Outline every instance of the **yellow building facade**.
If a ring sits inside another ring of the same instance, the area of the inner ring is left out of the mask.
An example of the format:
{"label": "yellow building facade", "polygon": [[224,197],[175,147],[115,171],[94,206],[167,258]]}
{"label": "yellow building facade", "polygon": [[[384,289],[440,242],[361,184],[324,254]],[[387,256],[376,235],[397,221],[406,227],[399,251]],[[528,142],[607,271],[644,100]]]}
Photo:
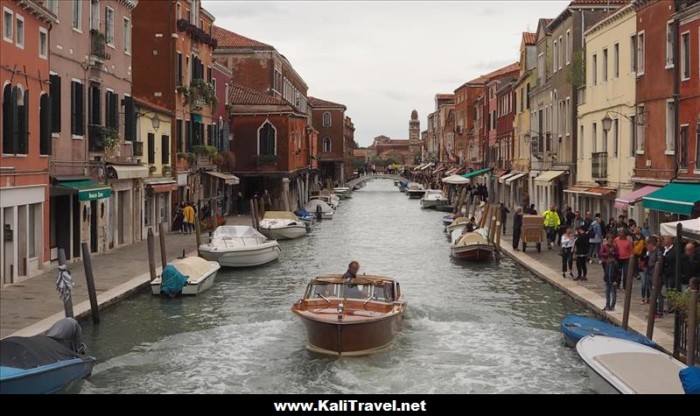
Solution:
{"label": "yellow building facade", "polygon": [[577,155],[577,171],[576,186],[566,190],[568,202],[577,210],[583,212],[600,213],[604,221],[618,214],[614,206],[616,197],[633,191],[632,179],[635,163],[635,130],[637,126],[635,114],[635,101],[636,77],[632,63],[635,51],[629,37],[636,32],[636,14],[632,5],[628,5],[596,24],[585,33],[585,85],[579,88]]}

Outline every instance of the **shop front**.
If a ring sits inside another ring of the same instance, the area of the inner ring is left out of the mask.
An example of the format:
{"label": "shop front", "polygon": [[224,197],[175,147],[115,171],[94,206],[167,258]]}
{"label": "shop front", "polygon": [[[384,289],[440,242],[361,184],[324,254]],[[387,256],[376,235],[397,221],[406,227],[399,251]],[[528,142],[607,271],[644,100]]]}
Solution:
{"label": "shop front", "polygon": [[170,231],[172,221],[173,211],[171,203],[172,199],[172,192],[178,191],[178,182],[171,178],[159,178],[157,179],[148,179],[144,181],[144,186],[145,194],[143,208],[142,235],[141,239],[146,239],[149,227],[153,229],[154,234],[159,234],[159,223],[166,223],[166,229]]}

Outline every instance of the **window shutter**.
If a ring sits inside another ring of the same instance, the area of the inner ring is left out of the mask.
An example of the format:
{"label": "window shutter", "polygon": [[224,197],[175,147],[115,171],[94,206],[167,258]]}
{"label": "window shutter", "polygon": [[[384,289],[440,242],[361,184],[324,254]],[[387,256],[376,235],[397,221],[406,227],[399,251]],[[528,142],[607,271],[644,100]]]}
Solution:
{"label": "window shutter", "polygon": [[3,96],[3,138],[2,153],[9,154],[14,154],[14,144],[13,140],[14,134],[14,125],[15,121],[14,116],[14,103],[13,99],[15,95],[14,90],[9,83],[4,89]]}
{"label": "window shutter", "polygon": [[180,152],[184,152],[185,146],[184,142],[182,141],[183,137],[182,128],[182,120],[176,120],[176,141],[177,151]]}
{"label": "window shutter", "polygon": [[165,165],[169,164],[170,162],[170,154],[169,150],[170,146],[170,139],[168,135],[162,135],[161,138],[161,163]]}
{"label": "window shutter", "polygon": [[77,88],[77,83],[73,81],[71,84],[71,135],[78,135],[77,124],[78,113]]}
{"label": "window shutter", "polygon": [[154,164],[155,162],[155,137],[153,133],[148,133],[148,163],[150,164]]}
{"label": "window shutter", "polygon": [[19,89],[15,86],[12,90],[12,100],[11,104],[12,108],[12,127],[11,150],[9,153],[13,154],[17,153],[17,145],[20,132],[19,119],[19,110],[17,102],[18,98],[18,93]]}
{"label": "window shutter", "polygon": [[40,99],[40,155],[50,155],[52,146],[51,137],[52,109],[52,100],[50,96],[46,94],[43,94]]}
{"label": "window shutter", "polygon": [[23,122],[21,128],[20,134],[18,137],[18,145],[17,154],[28,154],[29,140],[29,119],[30,97],[29,90],[25,90],[24,95],[24,102],[22,118]]}
{"label": "window shutter", "polygon": [[119,109],[119,95],[114,92],[111,96],[111,105],[110,114],[111,124],[110,122],[112,128],[118,131]]}
{"label": "window shutter", "polygon": [[124,102],[125,112],[124,121],[125,129],[124,136],[125,140],[130,141],[134,141],[136,136],[135,131],[135,110],[133,98],[125,95]]}
{"label": "window shutter", "polygon": [[50,75],[50,79],[51,115],[51,132],[61,132],[61,78],[57,75]]}
{"label": "window shutter", "polygon": [[185,121],[185,146],[182,150],[183,152],[187,152],[191,149],[192,143],[192,134],[191,130],[190,121]]}
{"label": "window shutter", "polygon": [[207,139],[208,139],[207,143],[211,145],[213,141],[213,125],[209,124],[208,126],[207,124]]}
{"label": "window shutter", "polygon": [[178,61],[177,66],[178,64],[177,71],[177,85],[180,86],[182,85],[183,62],[183,58],[182,54],[178,52]]}
{"label": "window shutter", "polygon": [[85,113],[83,84],[79,83],[76,83],[76,104],[77,102],[76,127],[77,135],[83,136],[85,134],[84,127],[84,115]]}

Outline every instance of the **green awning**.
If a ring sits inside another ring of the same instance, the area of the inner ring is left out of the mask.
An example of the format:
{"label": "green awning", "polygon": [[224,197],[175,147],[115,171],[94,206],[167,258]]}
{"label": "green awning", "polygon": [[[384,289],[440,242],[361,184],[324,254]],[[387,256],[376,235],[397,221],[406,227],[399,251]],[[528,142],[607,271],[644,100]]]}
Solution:
{"label": "green awning", "polygon": [[656,191],[643,197],[644,208],[659,211],[684,215],[691,215],[694,206],[700,199],[700,184],[678,183],[671,183]]}
{"label": "green awning", "polygon": [[479,175],[485,174],[491,171],[493,169],[491,168],[486,168],[478,170],[477,170],[470,172],[468,172],[462,175],[461,176],[468,179]]}
{"label": "green awning", "polygon": [[83,202],[108,198],[111,196],[112,190],[110,187],[92,180],[73,180],[71,181],[63,181],[59,182],[59,186],[68,189],[72,192],[78,192],[79,201]]}

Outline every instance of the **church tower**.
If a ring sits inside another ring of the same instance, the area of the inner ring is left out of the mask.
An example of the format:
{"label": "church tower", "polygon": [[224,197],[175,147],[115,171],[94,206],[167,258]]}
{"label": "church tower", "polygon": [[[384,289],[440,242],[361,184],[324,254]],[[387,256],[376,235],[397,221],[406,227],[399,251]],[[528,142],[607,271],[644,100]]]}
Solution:
{"label": "church tower", "polygon": [[419,156],[421,152],[420,133],[420,123],[417,111],[414,109],[411,113],[411,118],[409,122],[409,148],[411,153],[415,156]]}

